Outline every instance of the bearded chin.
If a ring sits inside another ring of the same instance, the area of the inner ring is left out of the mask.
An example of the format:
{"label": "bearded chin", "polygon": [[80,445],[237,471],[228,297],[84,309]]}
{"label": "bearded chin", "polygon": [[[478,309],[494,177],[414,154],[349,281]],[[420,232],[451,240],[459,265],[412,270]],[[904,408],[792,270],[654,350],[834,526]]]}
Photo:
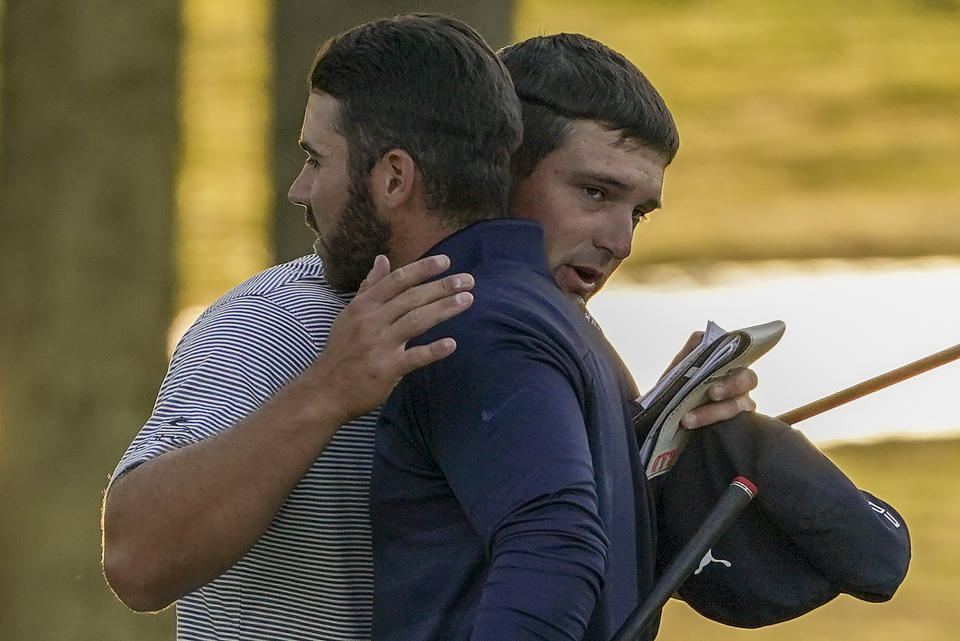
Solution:
{"label": "bearded chin", "polygon": [[391,231],[390,226],[376,217],[374,206],[367,190],[362,189],[357,191],[351,190],[350,199],[340,213],[338,223],[330,235],[317,241],[314,248],[324,261],[325,276],[330,286],[339,291],[352,292],[357,290],[371,268],[377,254],[388,254]]}

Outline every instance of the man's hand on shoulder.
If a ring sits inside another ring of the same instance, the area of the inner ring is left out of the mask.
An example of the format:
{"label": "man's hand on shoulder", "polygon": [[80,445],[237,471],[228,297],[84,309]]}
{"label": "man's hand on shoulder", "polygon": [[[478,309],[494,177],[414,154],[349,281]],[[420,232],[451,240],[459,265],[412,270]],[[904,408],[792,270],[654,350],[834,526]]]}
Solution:
{"label": "man's hand on shoulder", "polygon": [[338,409],[344,422],[373,410],[382,403],[405,374],[450,355],[457,348],[453,338],[441,338],[428,344],[407,348],[405,343],[438,324],[467,309],[472,303],[473,276],[463,273],[450,275],[428,283],[423,282],[449,269],[449,259],[443,255],[426,257],[391,272],[388,259],[382,255],[377,258],[353,301],[341,313],[334,324],[324,351],[312,367],[324,381],[323,392]]}
{"label": "man's hand on shoulder", "polygon": [[[744,411],[752,411],[756,409],[756,404],[748,394],[758,386],[758,377],[752,369],[741,368],[720,379],[708,388],[710,402],[685,414],[680,424],[687,429],[694,429],[729,419]],[[703,332],[693,332],[684,347],[671,364],[668,371],[702,341]]]}

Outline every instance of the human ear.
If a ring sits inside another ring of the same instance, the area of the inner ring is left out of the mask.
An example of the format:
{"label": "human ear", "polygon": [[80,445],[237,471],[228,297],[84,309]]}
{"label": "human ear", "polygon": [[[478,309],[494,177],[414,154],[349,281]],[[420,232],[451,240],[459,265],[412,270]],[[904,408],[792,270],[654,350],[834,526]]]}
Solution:
{"label": "human ear", "polygon": [[371,185],[374,201],[379,205],[390,209],[394,209],[406,203],[413,196],[416,182],[416,164],[410,155],[402,149],[396,148],[386,152],[374,166],[371,172]]}

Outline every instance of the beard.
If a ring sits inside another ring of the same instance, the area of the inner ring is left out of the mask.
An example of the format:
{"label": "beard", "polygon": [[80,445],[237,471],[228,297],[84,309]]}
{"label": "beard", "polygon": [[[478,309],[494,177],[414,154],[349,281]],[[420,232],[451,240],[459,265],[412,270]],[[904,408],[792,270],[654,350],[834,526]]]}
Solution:
{"label": "beard", "polygon": [[352,292],[357,290],[371,268],[377,254],[387,255],[391,229],[387,223],[378,219],[368,188],[364,180],[356,178],[351,186],[349,199],[339,214],[337,224],[329,235],[318,239],[315,248],[318,255],[323,259],[326,278],[331,287],[337,290]]}

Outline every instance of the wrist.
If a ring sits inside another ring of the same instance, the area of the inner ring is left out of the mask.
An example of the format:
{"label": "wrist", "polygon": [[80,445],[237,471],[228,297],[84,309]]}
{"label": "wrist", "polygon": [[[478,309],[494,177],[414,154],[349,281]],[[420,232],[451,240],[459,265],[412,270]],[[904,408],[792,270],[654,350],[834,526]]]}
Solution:
{"label": "wrist", "polygon": [[338,387],[336,378],[321,355],[315,362],[289,385],[290,402],[297,412],[297,423],[309,429],[336,429],[356,417],[345,404],[346,394]]}

